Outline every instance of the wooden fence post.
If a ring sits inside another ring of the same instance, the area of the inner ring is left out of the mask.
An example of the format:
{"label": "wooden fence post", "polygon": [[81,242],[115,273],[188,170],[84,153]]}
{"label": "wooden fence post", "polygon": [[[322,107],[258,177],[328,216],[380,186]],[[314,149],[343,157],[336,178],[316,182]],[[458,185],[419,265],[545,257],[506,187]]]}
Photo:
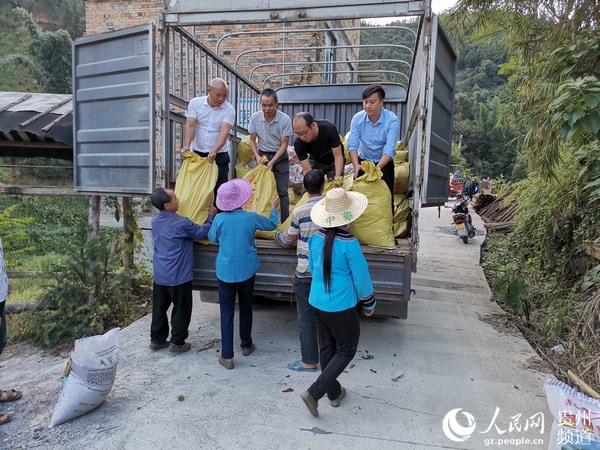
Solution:
{"label": "wooden fence post", "polygon": [[[89,206],[88,217],[88,232],[87,237],[88,241],[97,237],[99,233],[100,219],[100,203],[101,197],[98,195],[92,195],[88,197]],[[94,273],[96,262],[90,259],[89,259],[87,263],[89,274],[90,272],[90,284],[93,288],[96,284]],[[93,290],[88,289],[87,296],[87,303],[93,303],[95,299]]]}
{"label": "wooden fence post", "polygon": [[123,197],[123,210],[124,228],[125,238],[123,254],[123,266],[125,269],[129,269],[133,267],[134,250],[134,234],[137,227],[135,219],[133,214],[132,201],[131,197]]}

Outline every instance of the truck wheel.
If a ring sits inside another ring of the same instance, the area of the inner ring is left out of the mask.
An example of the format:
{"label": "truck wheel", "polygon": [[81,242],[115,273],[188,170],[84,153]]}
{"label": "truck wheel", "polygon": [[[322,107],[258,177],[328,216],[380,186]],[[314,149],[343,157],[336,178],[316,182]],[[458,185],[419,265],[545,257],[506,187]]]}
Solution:
{"label": "truck wheel", "polygon": [[463,242],[466,244],[468,244],[468,236],[463,236],[465,237],[462,237]]}

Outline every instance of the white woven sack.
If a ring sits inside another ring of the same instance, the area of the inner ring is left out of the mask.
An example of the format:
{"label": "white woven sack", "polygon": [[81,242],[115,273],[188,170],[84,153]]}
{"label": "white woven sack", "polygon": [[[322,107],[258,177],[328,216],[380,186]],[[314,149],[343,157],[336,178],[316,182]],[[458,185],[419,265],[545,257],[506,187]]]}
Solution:
{"label": "white woven sack", "polygon": [[115,328],[102,335],[88,337],[76,340],[62,380],[60,395],[51,419],[50,427],[57,425],[86,413],[98,407],[105,399],[112,388],[115,378],[119,352],[119,328]]}

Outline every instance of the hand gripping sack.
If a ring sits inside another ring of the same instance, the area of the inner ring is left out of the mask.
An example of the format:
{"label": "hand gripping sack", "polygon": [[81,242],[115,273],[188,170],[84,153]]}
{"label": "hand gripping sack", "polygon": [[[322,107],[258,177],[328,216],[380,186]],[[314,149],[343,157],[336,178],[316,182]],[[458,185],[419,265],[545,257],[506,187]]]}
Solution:
{"label": "hand gripping sack", "polygon": [[76,340],[62,380],[60,395],[51,419],[50,427],[57,425],[86,413],[98,407],[106,398],[114,384],[119,354],[119,328],[115,328],[102,335],[97,335]]}
{"label": "hand gripping sack", "polygon": [[359,242],[363,245],[371,245],[387,247],[394,247],[395,243],[392,228],[391,194],[385,182],[381,179],[382,173],[380,169],[376,167],[374,163],[369,161],[362,161],[361,166],[365,173],[361,176],[355,179],[352,185],[352,191],[360,192],[366,195],[368,199],[368,206],[364,213],[357,219],[351,223],[350,230],[352,234],[358,238]]}
{"label": "hand gripping sack", "polygon": [[[253,211],[266,217],[270,218],[271,208],[271,199],[278,196],[277,188],[275,178],[273,172],[268,169],[263,163],[250,170],[243,178],[249,181],[252,185],[253,194],[247,203],[242,208],[247,211]],[[257,231],[256,237],[264,239],[274,239],[275,231]]]}
{"label": "hand gripping sack", "polygon": [[202,225],[207,219],[210,206],[214,205],[214,189],[216,185],[218,176],[218,169],[216,163],[210,163],[206,157],[202,157],[193,152],[185,152],[183,155],[184,160],[177,178],[175,189],[175,193],[179,199],[179,209],[176,213],[182,216],[187,217],[196,223]]}

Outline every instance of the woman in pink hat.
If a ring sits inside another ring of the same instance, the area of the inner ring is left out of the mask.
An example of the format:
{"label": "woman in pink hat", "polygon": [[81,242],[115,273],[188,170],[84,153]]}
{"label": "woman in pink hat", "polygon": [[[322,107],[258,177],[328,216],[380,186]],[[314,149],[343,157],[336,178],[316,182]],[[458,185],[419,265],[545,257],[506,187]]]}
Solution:
{"label": "woman in pink hat", "polygon": [[242,206],[252,197],[252,187],[250,182],[244,179],[236,178],[221,185],[217,191],[216,206],[221,212],[215,218],[208,235],[211,241],[219,244],[219,251],[216,260],[216,270],[220,308],[222,349],[219,363],[229,370],[234,368],[233,355],[233,325],[236,295],[239,303],[239,329],[242,354],[248,357],[255,349],[251,336],[252,326],[252,303],[255,274],[261,264],[255,248],[254,237],[257,230],[273,231],[279,223],[279,199],[275,198],[271,201],[272,209],[269,219],[257,213],[242,210]]}

